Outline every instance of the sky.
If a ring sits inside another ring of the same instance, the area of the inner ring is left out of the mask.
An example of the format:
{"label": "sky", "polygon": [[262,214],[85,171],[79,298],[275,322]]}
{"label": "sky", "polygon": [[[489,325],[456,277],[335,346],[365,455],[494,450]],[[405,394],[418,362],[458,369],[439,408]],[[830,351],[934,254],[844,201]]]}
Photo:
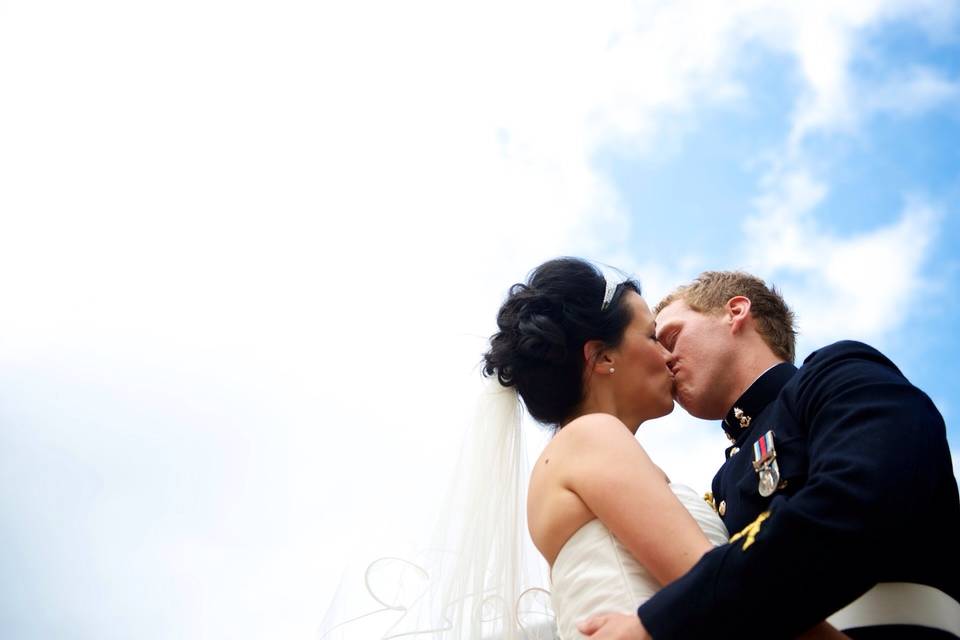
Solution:
{"label": "sky", "polygon": [[[576,254],[635,273],[651,303],[705,269],[746,269],[777,285],[799,316],[799,358],[836,339],[860,339],[882,350],[935,401],[946,421],[956,471],[960,457],[960,398],[956,390],[960,277],[960,4],[954,1],[730,2],[351,2],[175,0],[161,3],[6,1],[0,4],[0,540],[0,634],[5,638],[314,638],[349,558],[386,539],[399,548],[416,548],[450,474],[479,383],[478,363],[506,290],[546,258]],[[693,419],[680,410],[642,426],[638,438],[673,479],[706,491],[726,441],[716,424]],[[534,454],[546,435],[528,424],[529,447]]]}

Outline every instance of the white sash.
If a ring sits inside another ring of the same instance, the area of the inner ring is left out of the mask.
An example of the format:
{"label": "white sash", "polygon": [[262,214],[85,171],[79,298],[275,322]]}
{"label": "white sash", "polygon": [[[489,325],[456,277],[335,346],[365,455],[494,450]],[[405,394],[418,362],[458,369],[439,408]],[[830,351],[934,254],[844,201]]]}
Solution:
{"label": "white sash", "polygon": [[829,617],[827,621],[839,630],[882,625],[912,625],[933,628],[948,632],[960,637],[960,604],[945,592],[930,586],[912,583],[879,583],[853,602]]}

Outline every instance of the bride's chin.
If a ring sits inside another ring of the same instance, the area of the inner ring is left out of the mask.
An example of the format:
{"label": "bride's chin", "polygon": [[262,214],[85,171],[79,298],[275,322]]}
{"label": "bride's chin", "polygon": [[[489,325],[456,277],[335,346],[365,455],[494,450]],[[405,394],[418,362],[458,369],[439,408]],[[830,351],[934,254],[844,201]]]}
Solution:
{"label": "bride's chin", "polygon": [[675,407],[675,403],[672,397],[670,397],[667,404],[664,405],[661,409],[662,409],[660,413],[657,417],[662,417],[668,415],[673,412]]}

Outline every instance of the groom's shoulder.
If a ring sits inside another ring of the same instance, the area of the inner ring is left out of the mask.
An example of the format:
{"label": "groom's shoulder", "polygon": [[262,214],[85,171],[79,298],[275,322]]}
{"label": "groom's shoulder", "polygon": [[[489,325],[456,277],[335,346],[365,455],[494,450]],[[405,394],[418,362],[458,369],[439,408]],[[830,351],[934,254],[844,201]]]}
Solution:
{"label": "groom's shoulder", "polygon": [[932,401],[926,393],[911,382],[890,359],[874,347],[858,341],[846,340],[836,342],[816,350],[806,358],[797,373],[784,388],[781,395],[786,402],[801,406],[817,403],[827,398],[836,398],[849,392],[848,399],[855,397],[864,403],[885,402],[895,393],[901,406],[915,410],[939,414]]}
{"label": "groom's shoulder", "polygon": [[874,369],[878,367],[894,371],[897,375],[902,375],[900,371],[892,361],[877,349],[867,344],[852,340],[841,340],[817,349],[804,359],[800,372],[808,375],[816,372],[841,366],[845,368],[864,368]]}
{"label": "groom's shoulder", "polygon": [[819,348],[814,351],[804,359],[804,365],[813,362],[843,357],[853,357],[874,359],[878,358],[889,361],[880,351],[865,343],[853,340],[841,340]]}
{"label": "groom's shoulder", "polygon": [[891,360],[878,350],[871,346],[861,342],[850,340],[843,340],[819,348],[806,357],[796,374],[784,389],[784,394],[798,398],[805,398],[825,392],[832,392],[838,389],[865,384],[884,383],[912,386],[900,370]]}

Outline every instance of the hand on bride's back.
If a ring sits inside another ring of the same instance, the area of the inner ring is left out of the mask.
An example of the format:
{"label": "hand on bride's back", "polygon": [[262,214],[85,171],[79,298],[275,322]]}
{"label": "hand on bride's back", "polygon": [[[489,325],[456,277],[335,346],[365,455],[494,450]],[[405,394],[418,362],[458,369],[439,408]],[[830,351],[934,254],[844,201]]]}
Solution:
{"label": "hand on bride's back", "polygon": [[[578,624],[578,630],[592,640],[652,640],[636,615],[622,614],[606,614],[594,616]],[[798,640],[848,640],[850,638],[824,621],[799,636]]]}
{"label": "hand on bride's back", "polygon": [[630,615],[626,614],[613,613],[593,616],[577,625],[579,631],[592,640],[652,640],[642,625],[638,616],[634,614]]}

